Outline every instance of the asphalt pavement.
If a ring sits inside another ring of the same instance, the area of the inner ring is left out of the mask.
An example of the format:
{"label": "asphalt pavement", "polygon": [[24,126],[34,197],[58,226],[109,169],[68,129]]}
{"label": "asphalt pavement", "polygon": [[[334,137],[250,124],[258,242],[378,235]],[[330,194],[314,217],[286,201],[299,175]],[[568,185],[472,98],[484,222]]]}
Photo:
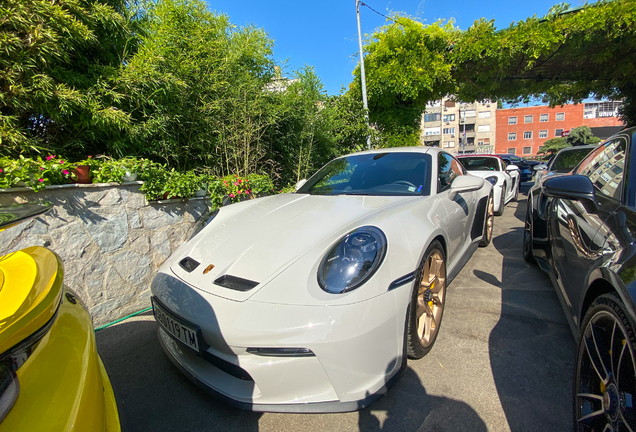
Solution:
{"label": "asphalt pavement", "polygon": [[555,293],[547,276],[536,267],[524,262],[521,249],[523,224],[526,207],[524,194],[520,194],[519,201],[507,204],[503,217],[495,217],[494,238],[490,246],[479,249],[448,288],[444,317],[436,343],[431,352],[421,360],[409,361],[407,370],[393,388],[382,398],[365,410],[342,414],[280,414],[248,412],[233,408],[207,394],[184,377],[166,357],[159,346],[154,319],[150,312],[127,320],[97,332],[97,344],[114,388],[124,432],[149,431],[444,431],[572,431],[572,383],[575,343]]}

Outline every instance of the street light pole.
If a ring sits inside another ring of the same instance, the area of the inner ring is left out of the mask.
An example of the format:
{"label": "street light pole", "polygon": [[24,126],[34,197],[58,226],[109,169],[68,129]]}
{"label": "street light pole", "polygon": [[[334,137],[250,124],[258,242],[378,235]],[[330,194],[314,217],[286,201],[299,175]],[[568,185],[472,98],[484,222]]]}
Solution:
{"label": "street light pole", "polygon": [[366,82],[364,62],[364,54],[362,44],[361,28],[360,19],[360,13],[359,8],[360,4],[360,0],[356,0],[356,6],[357,22],[359,41],[360,62],[361,74],[361,81],[363,104],[365,111],[365,118],[368,130],[367,133],[367,148],[370,149],[371,147],[371,142],[369,130],[370,126],[369,123],[368,106],[366,88]]}

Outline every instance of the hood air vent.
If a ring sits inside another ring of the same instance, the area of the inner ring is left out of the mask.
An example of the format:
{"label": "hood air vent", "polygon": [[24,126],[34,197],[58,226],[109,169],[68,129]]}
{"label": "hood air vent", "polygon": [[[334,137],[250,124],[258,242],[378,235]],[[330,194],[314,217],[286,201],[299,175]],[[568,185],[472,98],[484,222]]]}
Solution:
{"label": "hood air vent", "polygon": [[185,270],[190,273],[191,272],[197,268],[200,264],[200,263],[193,259],[189,257],[186,257],[179,262],[179,265]]}
{"label": "hood air vent", "polygon": [[230,275],[223,275],[215,280],[214,284],[227,288],[234,290],[241,291],[248,291],[257,286],[260,283]]}

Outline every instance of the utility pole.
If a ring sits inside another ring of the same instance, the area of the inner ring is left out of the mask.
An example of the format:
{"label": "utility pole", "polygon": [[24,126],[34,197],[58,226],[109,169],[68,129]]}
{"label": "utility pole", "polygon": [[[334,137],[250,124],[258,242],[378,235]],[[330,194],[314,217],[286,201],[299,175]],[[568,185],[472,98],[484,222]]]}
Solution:
{"label": "utility pole", "polygon": [[370,149],[371,147],[370,133],[369,132],[370,127],[369,123],[368,106],[366,88],[366,82],[364,62],[364,55],[362,43],[361,29],[360,18],[360,0],[356,0],[357,25],[358,29],[359,43],[360,60],[361,74],[361,81],[363,104],[365,111],[365,118],[368,130],[367,135],[367,148]]}

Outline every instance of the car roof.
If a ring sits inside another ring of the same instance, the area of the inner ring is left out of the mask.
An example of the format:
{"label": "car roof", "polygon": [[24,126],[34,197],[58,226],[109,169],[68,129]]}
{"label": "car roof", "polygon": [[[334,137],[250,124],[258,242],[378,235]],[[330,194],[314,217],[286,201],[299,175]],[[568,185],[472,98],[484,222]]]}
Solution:
{"label": "car roof", "polygon": [[597,144],[595,145],[573,146],[571,147],[564,148],[558,151],[557,154],[564,152],[581,149],[590,149],[590,150],[595,148],[599,145]]}
{"label": "car roof", "polygon": [[424,146],[411,146],[409,147],[399,147],[383,148],[361,151],[362,152],[351,153],[344,156],[343,157],[355,155],[373,154],[390,153],[425,153],[436,154],[442,152],[449,153],[439,148]]}

